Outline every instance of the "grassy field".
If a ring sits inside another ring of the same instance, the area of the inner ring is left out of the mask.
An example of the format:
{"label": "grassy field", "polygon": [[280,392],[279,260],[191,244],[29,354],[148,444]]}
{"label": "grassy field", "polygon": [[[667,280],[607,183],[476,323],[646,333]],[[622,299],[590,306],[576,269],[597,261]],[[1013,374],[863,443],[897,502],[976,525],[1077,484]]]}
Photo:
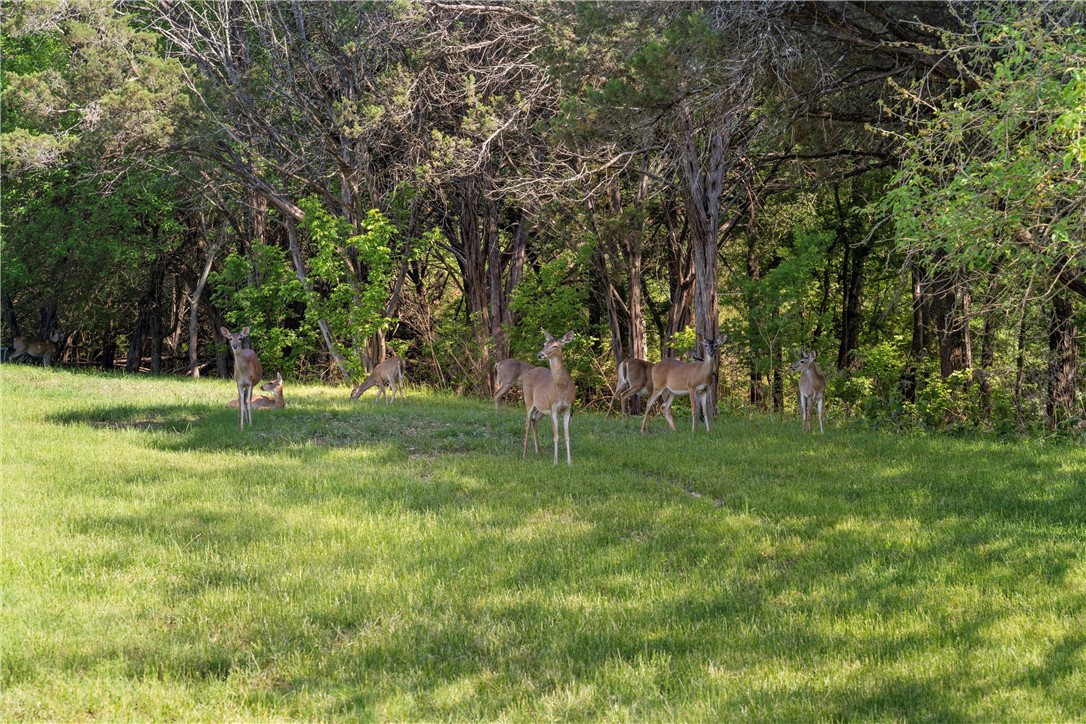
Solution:
{"label": "grassy field", "polygon": [[551,465],[549,422],[541,425],[544,455],[520,459],[523,409],[412,391],[403,407],[348,401],[348,390],[287,385],[287,410],[254,412],[254,428],[238,431],[237,415],[222,405],[235,392],[231,381],[112,376],[4,364],[0,369],[2,404],[2,720],[253,720],[282,719],[445,720],[1086,720],[1086,452],[1080,447],[858,432],[831,426],[824,436],[804,436],[797,419],[723,417],[710,433],[669,432],[660,418],[641,436],[638,421],[574,414],[572,468]]}

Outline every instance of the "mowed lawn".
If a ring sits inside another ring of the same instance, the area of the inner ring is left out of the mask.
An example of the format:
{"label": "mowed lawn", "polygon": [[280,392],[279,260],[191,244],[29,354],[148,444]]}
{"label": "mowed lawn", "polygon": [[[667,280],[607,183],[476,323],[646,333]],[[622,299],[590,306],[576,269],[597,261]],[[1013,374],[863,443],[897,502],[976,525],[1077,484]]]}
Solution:
{"label": "mowed lawn", "polygon": [[540,423],[544,454],[521,460],[523,408],[410,390],[404,406],[349,401],[347,388],[286,385],[287,410],[254,412],[255,424],[243,432],[223,403],[235,393],[232,381],[161,379],[6,365],[0,367],[2,415],[2,720],[668,720],[1086,720],[1086,453],[1081,446],[860,432],[831,423],[825,435],[802,435],[798,419],[724,414],[711,430],[669,432],[658,417],[643,436],[638,422],[577,412],[573,418],[573,467],[551,465],[549,422]]}

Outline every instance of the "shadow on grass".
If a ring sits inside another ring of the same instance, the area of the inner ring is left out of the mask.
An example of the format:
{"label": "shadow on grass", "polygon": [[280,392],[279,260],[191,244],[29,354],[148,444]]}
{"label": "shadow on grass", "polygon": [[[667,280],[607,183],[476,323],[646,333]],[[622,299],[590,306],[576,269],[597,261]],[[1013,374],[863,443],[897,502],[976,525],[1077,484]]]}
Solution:
{"label": "shadow on grass", "polygon": [[[586,718],[620,718],[666,713],[697,695],[709,663],[728,673],[728,682],[713,693],[732,714],[746,706],[754,718],[927,719],[959,721],[978,717],[977,703],[1005,688],[1056,689],[1082,659],[1083,635],[1060,635],[1038,662],[1021,662],[979,681],[974,659],[994,647],[991,630],[1022,609],[1075,619],[1086,606],[1068,580],[1082,561],[1086,480],[1060,466],[1062,453],[970,444],[831,435],[818,439],[769,430],[755,435],[734,421],[703,437],[646,435],[588,417],[574,436],[575,472],[550,465],[544,425],[541,458],[520,462],[521,415],[421,404],[412,409],[363,404],[305,405],[256,414],[253,428],[239,431],[235,412],[204,405],[106,405],[57,415],[53,421],[144,433],[147,447],[175,451],[265,452],[302,465],[316,464],[333,451],[356,448],[367,468],[357,476],[279,484],[270,474],[259,478],[264,512],[281,503],[301,518],[313,507],[313,532],[303,536],[273,513],[160,502],[137,514],[75,518],[74,532],[185,552],[159,584],[164,601],[201,601],[212,610],[169,624],[153,652],[125,654],[136,678],[162,670],[185,679],[251,678],[246,696],[290,715],[309,692],[322,691],[321,715],[335,717],[437,719],[545,715],[538,702],[583,684],[597,693],[556,712]],[[355,509],[418,525],[376,549],[364,531],[321,530],[319,517],[336,498],[356,504],[334,508],[344,518]],[[318,550],[307,566],[287,556],[247,567],[243,562],[275,554],[283,543]],[[231,463],[228,479],[251,482],[269,457]],[[359,582],[352,573],[384,566],[376,581]],[[299,607],[283,608],[276,597],[305,595]],[[385,478],[379,469],[394,461],[403,469]],[[842,663],[855,664],[855,675],[838,675]],[[496,461],[458,458],[476,453],[500,458]],[[301,579],[284,589],[279,573]],[[790,679],[771,675],[785,669],[800,672]],[[401,709],[378,709],[399,698]]]}
{"label": "shadow on grass", "polygon": [[107,431],[134,431],[149,433],[145,444],[151,448],[173,451],[231,452],[285,451],[310,458],[327,450],[352,447],[391,450],[408,457],[436,457],[477,453],[502,453],[511,449],[508,420],[490,417],[479,408],[457,418],[450,416],[447,410],[438,415],[428,414],[442,407],[431,404],[418,406],[375,404],[371,402],[334,404],[301,401],[284,409],[254,411],[253,423],[240,429],[237,411],[218,406],[194,404],[126,404],[100,405],[56,413],[47,419],[56,424],[80,424]]}

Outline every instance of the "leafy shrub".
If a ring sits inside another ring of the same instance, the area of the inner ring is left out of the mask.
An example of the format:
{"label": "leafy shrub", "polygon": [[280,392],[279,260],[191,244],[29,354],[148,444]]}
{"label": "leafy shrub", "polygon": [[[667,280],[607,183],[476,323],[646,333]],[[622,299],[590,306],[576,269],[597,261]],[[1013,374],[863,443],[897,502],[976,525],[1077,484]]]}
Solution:
{"label": "leafy shrub", "polygon": [[284,251],[276,247],[258,243],[252,246],[250,259],[235,253],[225,258],[222,270],[209,276],[212,303],[224,311],[224,317],[232,330],[249,325],[253,343],[266,369],[281,371],[287,376],[295,376],[299,359],[319,350],[315,329],[304,322],[302,315],[305,299],[304,289],[288,265]]}

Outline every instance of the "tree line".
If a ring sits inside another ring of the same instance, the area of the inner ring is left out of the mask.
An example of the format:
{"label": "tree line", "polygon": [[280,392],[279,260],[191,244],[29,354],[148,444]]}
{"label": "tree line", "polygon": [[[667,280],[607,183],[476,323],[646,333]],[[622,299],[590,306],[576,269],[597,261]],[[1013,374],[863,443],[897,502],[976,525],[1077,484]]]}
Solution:
{"label": "tree line", "polygon": [[578,332],[566,355],[583,404],[607,404],[621,359],[676,357],[727,334],[715,393],[732,404],[782,411],[793,395],[788,367],[804,348],[830,368],[827,396],[840,412],[872,424],[1073,429],[1086,417],[1078,355],[1086,294],[1086,40],[1084,3],[624,2],[320,2],[88,0],[79,4],[23,3],[6,7],[2,40],[2,298],[4,339],[65,331],[64,362],[130,371],[231,374],[220,328],[249,326],[265,366],[290,376],[351,383],[393,351],[409,360],[412,378],[463,392],[489,392],[494,362],[507,357],[533,358],[545,329]]}

